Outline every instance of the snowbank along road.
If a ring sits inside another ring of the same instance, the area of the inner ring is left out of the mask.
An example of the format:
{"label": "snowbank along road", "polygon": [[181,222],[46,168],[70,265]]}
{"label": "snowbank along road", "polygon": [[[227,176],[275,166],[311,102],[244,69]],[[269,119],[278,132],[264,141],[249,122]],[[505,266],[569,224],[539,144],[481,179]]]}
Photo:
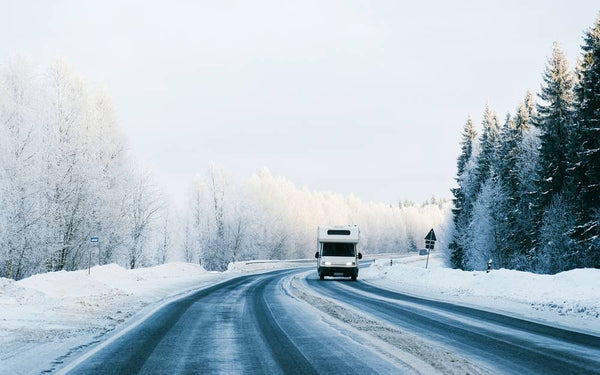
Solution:
{"label": "snowbank along road", "polygon": [[600,336],[570,331],[481,310],[409,296],[374,287],[366,283],[331,279],[319,282],[315,270],[295,269],[243,276],[212,286],[165,305],[155,313],[120,336],[111,339],[68,364],[58,373],[89,374],[142,373],[305,373],[453,373],[600,373]]}

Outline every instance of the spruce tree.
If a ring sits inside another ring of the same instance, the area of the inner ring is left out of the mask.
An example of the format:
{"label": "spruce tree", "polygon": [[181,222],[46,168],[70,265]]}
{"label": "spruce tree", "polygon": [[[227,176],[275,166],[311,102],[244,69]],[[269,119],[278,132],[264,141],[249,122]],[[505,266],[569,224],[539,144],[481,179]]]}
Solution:
{"label": "spruce tree", "polygon": [[577,192],[579,210],[578,215],[579,227],[577,231],[578,238],[584,246],[586,250],[581,259],[582,264],[600,268],[600,225],[598,221],[600,217],[600,15],[594,26],[584,34],[583,57],[578,73],[578,80],[575,91],[577,106],[576,118],[580,147],[574,175]]}
{"label": "spruce tree", "polygon": [[574,251],[573,240],[568,234],[574,225],[574,218],[571,205],[563,199],[563,194],[554,194],[553,198],[544,214],[540,231],[539,250],[535,260],[535,272],[555,274],[569,268],[573,261]]}
{"label": "spruce tree", "polygon": [[491,175],[498,172],[494,169],[497,158],[499,154],[499,150],[501,131],[497,114],[491,109],[489,105],[486,105],[483,121],[482,123],[483,129],[480,142],[481,146],[481,151],[477,159],[477,168],[475,172],[476,176],[474,195],[477,195],[486,179]]}
{"label": "spruce tree", "polygon": [[475,201],[473,202],[472,215],[465,240],[465,268],[469,270],[484,270],[489,259],[492,259],[494,267],[499,267],[503,263],[501,255],[498,251],[501,239],[499,238],[497,229],[499,226],[498,219],[500,210],[498,205],[503,201],[504,197],[500,188],[502,185],[497,184],[494,178],[491,177],[485,180]]}
{"label": "spruce tree", "polygon": [[507,267],[515,269],[526,270],[532,270],[531,253],[536,236],[536,231],[533,225],[537,196],[535,187],[539,161],[539,140],[537,127],[533,124],[533,119],[537,116],[535,99],[532,93],[528,91],[524,99],[519,106],[515,119],[514,135],[517,147],[513,169],[510,174],[510,185],[509,195],[510,205],[508,214],[510,225],[507,239],[511,247],[507,262]]}
{"label": "spruce tree", "polygon": [[536,116],[536,105],[534,96],[532,92],[528,90],[524,99],[519,106],[515,120],[515,128],[519,137],[519,142],[522,138],[522,135],[531,128],[533,118]]}
{"label": "spruce tree", "polygon": [[[566,206],[570,205],[569,196],[566,192],[571,184],[570,171],[572,153],[567,146],[571,144],[571,140],[574,130],[573,122],[574,108],[574,76],[569,67],[568,62],[558,43],[554,42],[552,57],[548,60],[543,77],[543,83],[539,98],[543,101],[537,105],[538,114],[535,119],[535,123],[540,131],[540,146],[538,172],[538,179],[536,185],[535,213],[532,224],[535,231],[533,246],[536,252],[535,258],[539,258],[543,249],[540,243],[540,231],[544,225],[544,220],[547,216],[546,212],[555,196],[561,194],[561,205]],[[572,251],[572,249],[563,249],[565,254]]]}
{"label": "spruce tree", "polygon": [[516,247],[516,239],[514,235],[515,221],[515,208],[517,200],[518,176],[515,172],[518,152],[518,147],[520,136],[519,131],[516,126],[516,120],[507,114],[502,129],[500,139],[500,150],[496,162],[497,177],[495,178],[496,188],[501,194],[503,200],[497,200],[495,205],[496,213],[496,235],[502,240],[499,240],[496,251],[496,258],[499,267],[510,267],[510,262],[511,254]]}
{"label": "spruce tree", "polygon": [[464,244],[462,240],[462,236],[467,229],[470,219],[470,206],[467,200],[466,191],[466,186],[468,179],[466,175],[468,173],[467,168],[469,161],[472,157],[477,134],[471,117],[470,116],[464,126],[461,143],[461,153],[458,158],[457,163],[457,175],[456,179],[458,187],[452,189],[454,207],[452,210],[454,223],[455,227],[454,236],[449,246],[451,253],[451,261],[454,267],[460,268],[464,268]]}
{"label": "spruce tree", "polygon": [[500,153],[497,167],[499,176],[503,179],[512,192],[516,191],[516,187],[518,183],[517,177],[514,173],[516,161],[516,155],[518,151],[519,134],[518,133],[515,119],[511,118],[510,114],[507,114],[504,124],[501,131],[500,142]]}
{"label": "spruce tree", "polygon": [[499,173],[509,189],[510,195],[509,200],[516,201],[519,197],[519,188],[520,180],[516,171],[516,164],[517,156],[520,151],[520,145],[523,138],[523,134],[531,128],[531,122],[535,112],[535,101],[532,93],[528,90],[525,97],[517,109],[517,114],[513,117],[507,114],[501,133],[501,148],[499,160],[500,166]]}
{"label": "spruce tree", "polygon": [[[498,224],[497,210],[499,201],[495,199],[501,191],[501,182],[498,177],[499,166],[501,131],[497,115],[488,105],[485,109],[483,123],[483,131],[480,141],[481,150],[476,159],[473,172],[473,176],[468,195],[473,206],[473,211],[469,216],[469,223],[468,228],[465,232],[463,242],[465,246],[464,252],[465,256],[464,262],[467,269],[474,269],[479,267],[482,259],[496,253],[495,247],[498,231]],[[486,242],[485,248],[481,246]],[[489,241],[484,239],[493,238]]]}
{"label": "spruce tree", "polygon": [[467,121],[464,126],[463,131],[461,145],[461,154],[457,160],[458,176],[460,176],[465,170],[468,161],[471,157],[473,153],[474,145],[477,135],[472,118],[469,116]]}
{"label": "spruce tree", "polygon": [[536,119],[536,124],[541,131],[540,165],[538,189],[538,199],[537,206],[540,211],[540,222],[544,211],[554,195],[563,191],[567,179],[568,157],[568,148],[564,146],[569,142],[573,116],[574,102],[573,88],[574,80],[566,58],[558,43],[555,43],[552,56],[549,60],[543,78],[542,92],[538,95],[542,101],[538,106],[538,115]]}

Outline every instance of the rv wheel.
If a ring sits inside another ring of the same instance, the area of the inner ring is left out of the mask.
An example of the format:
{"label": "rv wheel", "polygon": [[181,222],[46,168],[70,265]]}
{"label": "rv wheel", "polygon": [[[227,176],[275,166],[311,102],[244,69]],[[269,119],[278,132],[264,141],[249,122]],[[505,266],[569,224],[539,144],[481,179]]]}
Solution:
{"label": "rv wheel", "polygon": [[324,275],[320,274],[322,275],[318,275],[320,276],[320,280],[324,280]]}

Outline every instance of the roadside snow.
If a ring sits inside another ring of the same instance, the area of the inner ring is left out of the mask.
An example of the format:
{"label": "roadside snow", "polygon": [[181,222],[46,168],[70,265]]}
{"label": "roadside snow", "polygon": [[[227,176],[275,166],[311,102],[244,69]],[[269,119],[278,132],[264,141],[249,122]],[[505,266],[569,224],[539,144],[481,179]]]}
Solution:
{"label": "roadside snow", "polygon": [[578,269],[564,272],[554,275],[543,275],[503,269],[493,270],[489,273],[482,271],[464,271],[446,268],[437,254],[432,254],[429,263],[429,268],[425,269],[425,256],[415,256],[393,259],[391,267],[389,259],[378,259],[368,268],[360,270],[360,278],[377,286],[419,296],[474,306],[490,310],[501,311],[551,324],[600,333],[600,269]]}
{"label": "roadside snow", "polygon": [[52,370],[61,365],[64,357],[101,340],[105,334],[114,330],[135,319],[134,317],[176,297],[244,273],[306,265],[302,262],[274,262],[256,261],[231,264],[226,272],[208,272],[198,265],[178,262],[147,268],[128,270],[114,264],[93,267],[89,276],[87,270],[70,272],[64,271],[40,274],[18,281],[0,278],[0,360],[2,373],[38,373]]}

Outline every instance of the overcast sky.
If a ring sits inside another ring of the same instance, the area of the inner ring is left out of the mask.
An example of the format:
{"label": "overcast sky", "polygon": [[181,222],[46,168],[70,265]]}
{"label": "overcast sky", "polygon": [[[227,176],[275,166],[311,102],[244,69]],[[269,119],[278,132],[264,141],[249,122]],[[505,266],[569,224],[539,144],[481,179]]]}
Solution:
{"label": "overcast sky", "polygon": [[212,1],[2,1],[0,8],[0,63],[13,55],[26,56],[42,68],[61,56],[91,82],[105,86],[114,100],[122,128],[127,135],[132,152],[152,167],[159,182],[166,187],[176,201],[180,201],[196,173],[203,173],[211,160],[238,178],[246,178],[266,165],[270,170],[312,190],[353,193],[364,200],[391,203],[408,198],[420,202],[432,195],[450,197],[459,149],[460,132],[469,113],[479,123],[487,101],[503,116],[514,110],[528,89],[538,92],[544,65],[555,40],[560,41],[572,64],[578,55],[584,30],[592,25],[600,9],[597,1],[477,1],[461,2],[343,1]]}

